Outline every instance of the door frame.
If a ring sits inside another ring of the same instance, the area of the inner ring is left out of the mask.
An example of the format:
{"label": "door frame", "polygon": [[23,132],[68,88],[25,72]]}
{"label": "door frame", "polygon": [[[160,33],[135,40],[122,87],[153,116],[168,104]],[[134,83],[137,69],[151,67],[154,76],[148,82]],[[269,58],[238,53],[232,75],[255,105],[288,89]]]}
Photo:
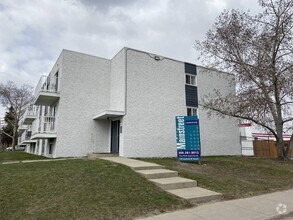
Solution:
{"label": "door frame", "polygon": [[[120,146],[120,126],[121,122],[119,118],[118,120],[111,120],[110,133],[110,153],[115,153],[119,154]],[[112,141],[113,143],[112,138],[112,127],[113,123],[117,123],[118,124],[117,127],[117,144],[118,144],[117,148],[117,152],[113,152]]]}

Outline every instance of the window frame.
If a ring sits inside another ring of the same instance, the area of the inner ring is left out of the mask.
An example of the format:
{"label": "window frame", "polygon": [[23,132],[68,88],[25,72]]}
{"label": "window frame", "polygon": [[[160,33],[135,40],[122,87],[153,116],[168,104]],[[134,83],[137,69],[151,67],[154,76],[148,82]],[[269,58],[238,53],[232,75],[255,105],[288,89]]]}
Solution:
{"label": "window frame", "polygon": [[[193,107],[187,106],[186,110],[187,112],[187,116],[198,116],[198,108],[197,107]],[[188,109],[192,110],[191,111],[191,115],[188,115]],[[194,112],[195,110],[196,114],[194,114]]]}
{"label": "window frame", "polygon": [[[197,75],[196,75],[185,73],[185,85],[196,86],[197,86]],[[194,84],[192,84],[192,79],[191,81],[192,77],[194,77]],[[189,82],[186,81],[188,81],[187,78],[188,76],[189,78]]]}

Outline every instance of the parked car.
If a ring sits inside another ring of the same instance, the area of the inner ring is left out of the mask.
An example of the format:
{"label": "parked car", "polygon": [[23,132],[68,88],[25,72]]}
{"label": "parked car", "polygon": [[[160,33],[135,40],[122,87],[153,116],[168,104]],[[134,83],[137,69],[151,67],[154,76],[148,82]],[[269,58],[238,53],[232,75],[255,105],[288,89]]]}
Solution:
{"label": "parked car", "polygon": [[14,149],[11,147],[7,147],[6,150],[8,151],[12,151]]}
{"label": "parked car", "polygon": [[17,145],[15,148],[15,150],[22,151],[25,149],[26,145]]}

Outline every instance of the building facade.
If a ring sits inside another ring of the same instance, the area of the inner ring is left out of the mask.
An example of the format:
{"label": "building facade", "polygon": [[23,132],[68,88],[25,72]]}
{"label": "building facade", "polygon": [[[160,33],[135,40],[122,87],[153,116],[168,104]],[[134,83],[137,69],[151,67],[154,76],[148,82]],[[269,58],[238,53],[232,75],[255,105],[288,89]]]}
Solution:
{"label": "building facade", "polygon": [[124,157],[176,157],[176,141],[175,116],[184,115],[198,115],[200,124],[202,155],[241,155],[240,139],[238,124],[235,119],[227,118],[207,117],[207,112],[200,107],[200,100],[215,89],[220,89],[223,94],[235,91],[235,86],[230,84],[228,78],[233,80],[233,75],[218,72],[191,64],[128,48],[124,48],[110,60],[67,50],[63,50],[48,76],[42,76],[35,90],[35,98],[31,112],[25,115],[23,122],[30,118],[29,122],[25,123],[30,132],[30,138],[25,151],[36,154],[41,154],[48,157],[82,157],[89,153],[116,153]]}

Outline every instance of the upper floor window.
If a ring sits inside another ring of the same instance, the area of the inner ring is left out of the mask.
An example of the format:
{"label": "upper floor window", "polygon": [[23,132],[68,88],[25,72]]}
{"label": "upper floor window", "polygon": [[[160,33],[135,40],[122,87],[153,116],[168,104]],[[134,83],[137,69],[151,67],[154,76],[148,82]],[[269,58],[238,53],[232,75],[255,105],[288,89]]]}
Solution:
{"label": "upper floor window", "polygon": [[194,116],[198,115],[197,112],[197,108],[189,107],[187,107],[187,116]]}
{"label": "upper floor window", "polygon": [[189,85],[196,86],[197,82],[196,84],[196,75],[194,75],[186,74],[186,85]]}

